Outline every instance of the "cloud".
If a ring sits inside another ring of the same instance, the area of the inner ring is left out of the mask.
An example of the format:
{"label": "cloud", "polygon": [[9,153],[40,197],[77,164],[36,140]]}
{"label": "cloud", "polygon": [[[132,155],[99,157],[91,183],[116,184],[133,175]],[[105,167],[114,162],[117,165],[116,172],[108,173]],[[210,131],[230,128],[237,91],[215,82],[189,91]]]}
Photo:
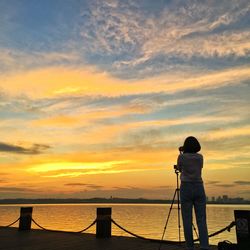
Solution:
{"label": "cloud", "polygon": [[[150,3],[149,1],[119,1],[112,3],[105,1],[93,0],[85,2],[84,7],[79,3],[74,3],[67,15],[62,15],[63,11],[56,12],[50,11],[46,13],[54,16],[53,20],[57,20],[52,27],[49,21],[52,16],[48,16],[41,27],[39,21],[34,24],[49,34],[47,39],[37,33],[35,37],[32,32],[28,32],[31,27],[26,24],[14,23],[20,19],[18,10],[20,6],[14,12],[9,4],[4,4],[3,10],[7,8],[7,13],[1,13],[3,25],[2,39],[9,37],[8,46],[0,48],[0,57],[4,59],[0,63],[0,71],[4,72],[60,65],[65,66],[69,65],[75,69],[79,66],[94,65],[99,69],[107,71],[113,75],[128,79],[132,77],[143,78],[147,75],[156,75],[166,71],[170,72],[174,70],[181,73],[186,71],[209,68],[216,64],[220,68],[227,67],[229,59],[236,61],[242,65],[246,65],[245,61],[249,60],[249,52],[250,46],[249,39],[250,33],[246,28],[247,19],[250,9],[250,4],[246,0],[228,2],[222,1],[213,5],[208,1],[187,1]],[[23,44],[18,47],[9,45],[17,38],[9,35],[9,33],[15,33],[15,29],[25,33],[30,33]],[[68,91],[74,92],[79,89],[73,85],[55,91],[59,94]],[[27,14],[37,7],[29,5]],[[71,25],[65,25],[62,21],[64,17]],[[67,4],[60,4],[60,8],[69,8]],[[199,62],[194,66],[194,60],[198,58]],[[10,15],[13,22],[7,22]],[[38,10],[36,15],[42,15]],[[222,57],[222,61],[217,62]],[[209,63],[208,59],[213,59]]]}
{"label": "cloud", "polygon": [[220,140],[224,138],[230,138],[244,136],[249,136],[250,134],[250,126],[246,125],[243,126],[230,128],[223,129],[211,130],[208,134],[204,136],[204,139],[208,141],[212,140],[212,141],[216,140]]}
{"label": "cloud", "polygon": [[65,186],[80,187],[84,187],[94,189],[100,189],[104,188],[104,186],[92,184],[78,183],[67,183],[63,185],[65,185]]}
{"label": "cloud", "polygon": [[152,77],[142,80],[121,80],[113,77],[106,72],[99,72],[93,68],[75,69],[64,67],[52,67],[36,70],[21,72],[17,74],[7,74],[0,77],[2,90],[6,92],[8,95],[15,96],[25,95],[31,98],[53,98],[67,96],[77,96],[81,95],[92,96],[105,96],[112,97],[143,94],[164,93],[173,94],[189,90],[206,89],[213,89],[231,85],[239,86],[241,82],[250,78],[249,67],[243,67],[233,68],[221,71],[209,72],[206,73],[202,72],[190,75],[183,74],[177,75],[174,72],[172,75],[166,74],[162,74],[156,77]]}
{"label": "cloud", "polygon": [[238,185],[241,186],[246,186],[250,185],[250,181],[234,181],[231,183],[223,183],[220,181],[216,181],[217,180],[213,181],[206,181],[206,185],[209,185],[211,189],[212,185],[214,187],[221,187],[225,188],[230,187],[234,187]]}
{"label": "cloud", "polygon": [[217,187],[229,188],[230,187],[235,187],[235,184],[216,184]]}
{"label": "cloud", "polygon": [[56,162],[37,164],[32,164],[31,167],[27,168],[26,171],[31,174],[38,174],[39,176],[51,178],[70,177],[77,177],[85,175],[94,175],[115,174],[132,172],[136,172],[145,171],[145,169],[137,168],[132,168],[130,167],[134,160],[118,160],[116,161],[110,161],[88,162],[60,162]]}
{"label": "cloud", "polygon": [[126,173],[139,172],[143,172],[149,170],[147,169],[134,169],[128,168],[126,169],[104,169],[81,171],[73,171],[70,169],[66,169],[62,171],[53,171],[46,173],[49,175],[42,175],[42,177],[51,178],[58,178],[73,177],[71,178],[87,175],[102,175],[119,174]]}
{"label": "cloud", "polygon": [[[88,53],[91,61],[91,56],[100,58],[100,61],[108,61],[112,63],[112,67],[106,67],[111,71],[117,70],[119,74],[125,76],[123,71],[132,73],[134,75],[138,74],[141,65],[143,65],[144,76],[147,67],[152,67],[151,74],[159,73],[159,66],[161,71],[171,70],[174,68],[181,68],[186,65],[190,65],[193,58],[201,58],[200,64],[208,58],[212,58],[216,62],[220,57],[225,59],[230,56],[237,58],[245,57],[248,58],[250,46],[249,40],[250,32],[244,28],[244,21],[250,10],[250,6],[247,1],[225,2],[216,3],[216,7],[208,1],[199,2],[197,1],[185,1],[150,5],[145,1],[136,2],[134,1],[125,1],[119,2],[115,5],[110,5],[102,1],[93,1],[88,11],[82,10],[82,17],[83,20],[79,26],[80,34],[84,42],[86,53]],[[161,64],[162,60],[166,62]]]}
{"label": "cloud", "polygon": [[217,187],[221,187],[226,188],[240,186],[250,186],[250,181],[242,181],[238,180],[240,181],[233,181],[232,183],[224,184],[226,183],[221,183],[221,181],[209,181],[205,183],[208,185],[213,185]]}
{"label": "cloud", "polygon": [[49,145],[39,144],[33,144],[31,147],[27,148],[21,146],[0,142],[0,151],[3,152],[11,153],[22,154],[32,155],[41,154],[45,151],[51,147]]}
{"label": "cloud", "polygon": [[67,183],[63,185],[67,186],[86,186],[89,184],[79,183]]}
{"label": "cloud", "polygon": [[[59,155],[55,157],[54,162],[52,158],[50,163],[30,163],[28,168],[26,163],[25,166],[25,170],[28,175],[33,175],[41,177],[45,180],[49,180],[51,178],[75,178],[77,184],[71,184],[74,182],[69,182],[72,186],[76,185],[83,186],[86,184],[79,181],[82,176],[88,179],[88,176],[99,176],[101,175],[106,177],[104,178],[111,178],[110,175],[117,174],[142,173],[154,171],[159,170],[163,168],[160,164],[155,163],[155,155],[150,155],[147,157],[143,156],[144,154],[138,152],[138,157],[143,159],[144,162],[141,162],[138,158],[134,160],[136,158],[132,152],[127,151],[127,153],[112,150],[112,154],[107,153],[102,151],[96,151],[94,152],[90,151],[76,155],[68,155],[69,160],[71,158],[75,160],[79,158],[78,162],[73,162],[66,161],[68,159],[63,155]],[[84,156],[85,154],[92,162],[81,162],[81,158],[86,160]],[[107,161],[108,158],[117,159],[117,161]],[[128,160],[118,160],[125,156]],[[61,158],[61,159],[61,161],[57,160]],[[62,161],[64,159],[65,157],[65,161]]]}
{"label": "cloud", "polygon": [[[180,130],[178,134],[170,134],[171,130],[175,130],[176,127],[180,127],[200,125],[202,124],[206,125],[215,124],[224,124],[226,120],[229,122],[235,120],[235,119],[225,116],[218,117],[214,116],[195,116],[191,115],[182,118],[166,119],[155,119],[139,121],[130,121],[119,124],[105,124],[102,126],[98,126],[94,127],[90,130],[85,132],[85,140],[90,141],[94,141],[99,144],[114,141],[123,146],[143,147],[143,144],[150,146],[148,148],[157,147],[157,142],[163,143],[165,140],[168,144],[175,141],[178,141],[181,136],[185,137],[187,132]],[[200,129],[196,133],[205,138],[206,134]]]}
{"label": "cloud", "polygon": [[247,190],[241,190],[240,189],[239,194],[243,195],[247,195],[247,199],[249,200],[250,190],[249,189]]}
{"label": "cloud", "polygon": [[65,170],[69,169],[74,170],[94,170],[109,169],[113,167],[114,166],[122,164],[127,164],[131,162],[132,161],[126,160],[117,161],[119,160],[115,161],[97,162],[52,162],[48,163],[38,164],[28,169],[30,171],[39,172],[39,173],[52,171]]}
{"label": "cloud", "polygon": [[46,52],[47,51],[41,52],[32,51],[26,52],[21,50],[15,49],[0,48],[0,55],[1,59],[0,66],[0,72],[18,72],[23,70],[39,68],[44,67],[50,65],[50,66],[57,65],[62,65],[79,64],[80,59],[79,55],[75,52],[56,52],[58,51]]}
{"label": "cloud", "polygon": [[2,187],[4,186],[0,187],[0,192],[11,192],[18,193],[33,192],[37,192],[36,190],[28,188],[16,187]]}
{"label": "cloud", "polygon": [[250,186],[250,181],[234,181],[235,184],[245,186]]}
{"label": "cloud", "polygon": [[[21,179],[48,188],[52,186],[57,190],[63,188],[70,192],[75,189],[90,190],[94,196],[97,192],[104,194],[105,190],[95,190],[98,186],[103,187],[124,185],[124,193],[136,191],[136,187],[131,187],[132,179],[137,179],[137,184],[143,187],[143,182],[163,185],[167,179],[171,184],[171,176],[164,176],[164,165],[172,166],[178,153],[177,148],[187,135],[194,134],[202,141],[208,174],[227,167],[229,173],[235,173],[236,182],[229,176],[228,183],[218,182],[223,179],[213,175],[208,183],[210,189],[224,190],[219,185],[234,186],[237,191],[243,186],[247,187],[247,181],[242,181],[249,164],[249,127],[248,122],[249,108],[249,88],[250,72],[249,68],[250,34],[248,27],[250,6],[246,0],[212,2],[208,1],[158,1],[144,0],[104,1],[86,0],[84,6],[77,0],[73,4],[63,3],[57,8],[48,8],[47,4],[43,5],[45,12],[39,12],[37,5],[15,6],[4,2],[0,18],[4,26],[0,35],[0,39],[3,43],[0,49],[0,128],[2,132],[0,147],[0,152],[20,154],[11,156],[4,154],[1,160],[2,169],[14,173],[12,180],[13,185],[18,184]],[[18,144],[25,138],[32,138],[40,144]],[[34,22],[29,22],[32,15],[40,17]],[[50,145],[57,145],[51,154],[48,150]],[[24,34],[28,35],[19,43],[20,38]],[[39,157],[28,157],[39,153]],[[42,18],[46,11],[48,18]],[[71,180],[64,185],[66,178]],[[138,189],[138,194],[144,192]]]}
{"label": "cloud", "polygon": [[165,186],[159,186],[155,188],[164,189],[168,189],[173,187],[169,186],[163,185]]}
{"label": "cloud", "polygon": [[[82,102],[73,97],[65,104],[63,100],[61,106],[59,101],[55,106],[52,106],[42,110],[47,112],[53,110],[62,114],[55,114],[54,116],[49,112],[49,118],[45,113],[42,117],[31,122],[35,127],[40,126],[73,127],[85,127],[93,125],[104,125],[110,126],[120,119],[121,120],[127,117],[136,119],[137,115],[153,114],[162,110],[173,108],[180,106],[203,102],[205,99],[204,97],[190,98],[183,98],[172,100],[168,97],[161,94],[147,95],[134,95],[125,96],[128,100],[122,100],[122,98],[108,98],[104,99],[101,105],[99,103],[102,98],[97,98],[87,103]],[[184,119],[179,121],[169,120],[159,120],[144,122],[132,122],[122,125],[131,127],[164,126],[178,125],[185,122]],[[225,116],[220,118],[201,118],[200,121],[195,121],[199,118],[195,117],[188,117],[190,123],[202,122],[213,119],[218,121],[222,119],[230,121],[230,117]],[[111,99],[113,99],[113,103],[109,103]],[[75,103],[79,101],[78,105]]]}
{"label": "cloud", "polygon": [[206,185],[218,185],[220,182],[221,181],[206,181]]}

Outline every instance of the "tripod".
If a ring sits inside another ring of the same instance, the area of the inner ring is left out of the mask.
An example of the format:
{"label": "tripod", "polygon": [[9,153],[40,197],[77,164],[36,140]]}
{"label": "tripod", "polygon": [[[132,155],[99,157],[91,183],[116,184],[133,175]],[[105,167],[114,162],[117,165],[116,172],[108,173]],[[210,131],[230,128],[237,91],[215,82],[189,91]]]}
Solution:
{"label": "tripod", "polygon": [[159,250],[161,249],[162,241],[163,241],[166,230],[170,216],[176,196],[177,196],[177,200],[178,218],[178,230],[179,242],[181,242],[181,236],[180,229],[181,231],[180,218],[180,196],[179,179],[179,175],[180,171],[178,170],[176,165],[174,165],[174,168],[176,176],[176,187],[171,204],[167,218],[164,228],[162,236],[160,243]]}
{"label": "tripod", "polygon": [[[176,176],[176,187],[171,204],[167,218],[164,228],[162,237],[160,242],[159,249],[157,250],[160,250],[164,237],[168,223],[172,209],[173,209],[173,205],[176,197],[177,195],[177,200],[178,218],[178,233],[179,243],[181,243],[181,232],[180,215],[180,196],[179,179],[179,175],[180,171],[178,170],[177,165],[174,165],[174,168]],[[195,227],[193,223],[193,228],[198,238],[199,238]]]}

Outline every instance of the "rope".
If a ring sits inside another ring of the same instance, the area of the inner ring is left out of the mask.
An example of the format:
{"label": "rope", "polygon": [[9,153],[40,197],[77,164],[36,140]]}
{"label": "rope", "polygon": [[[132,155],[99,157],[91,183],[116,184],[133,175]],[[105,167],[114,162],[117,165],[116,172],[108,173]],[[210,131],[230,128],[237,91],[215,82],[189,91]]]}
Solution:
{"label": "rope", "polygon": [[111,222],[119,228],[129,234],[135,237],[140,239],[145,240],[156,242],[163,242],[167,244],[176,244],[185,243],[185,241],[180,241],[182,242],[177,241],[173,241],[167,240],[162,241],[160,240],[147,238],[142,236],[140,236],[131,232],[120,225],[112,219],[111,218]]}
{"label": "rope", "polygon": [[85,228],[80,231],[74,232],[70,231],[56,230],[51,229],[47,229],[38,224],[33,218],[32,221],[32,222],[41,229],[46,231],[57,232],[72,233],[82,233],[86,231],[93,226],[96,222],[96,220],[93,221],[89,226]]}
{"label": "rope", "polygon": [[[144,240],[169,244],[176,244],[185,243],[185,241],[178,241],[162,240],[152,239],[141,236],[131,232],[120,225],[115,221],[112,219],[111,218],[111,222],[116,226],[127,233],[137,238]],[[47,231],[55,232],[74,233],[82,233],[86,231],[94,225],[96,224],[97,220],[95,219],[89,226],[85,228],[80,231],[75,232],[69,231],[57,230],[47,229],[38,224],[32,217],[32,222],[41,229]],[[226,231],[230,232],[231,228],[235,226],[236,225],[235,221],[232,221],[229,225],[213,233],[208,235],[209,238],[217,235],[222,233],[222,232]],[[6,228],[10,227],[20,220],[20,216],[19,218],[10,224],[6,226],[1,226],[1,228]],[[200,238],[196,239],[195,238],[194,242],[197,242],[199,239]]]}
{"label": "rope", "polygon": [[86,231],[94,225],[96,224],[96,220],[94,220],[89,226],[82,230],[77,232],[78,233],[82,233]]}
{"label": "rope", "polygon": [[236,225],[235,221],[232,221],[229,225],[225,227],[220,230],[218,230],[218,231],[208,235],[208,237],[212,237],[217,235],[227,230],[229,233],[231,229],[231,228],[235,226]]}
{"label": "rope", "polygon": [[142,236],[140,236],[129,231],[123,227],[121,226],[116,222],[112,219],[111,218],[111,222],[119,228],[129,234],[137,238],[145,240],[149,240],[148,239]]}
{"label": "rope", "polygon": [[[152,239],[141,236],[138,235],[131,232],[120,225],[112,219],[111,218],[112,223],[122,230],[131,235],[135,237],[140,239],[145,240],[156,242],[160,242],[168,244],[178,244],[185,243],[185,241],[178,241],[162,240]],[[213,237],[227,230],[229,232],[234,225],[235,227],[235,222],[233,221],[227,226],[213,233],[208,235],[208,237]],[[194,242],[195,242],[199,241],[199,237],[198,239],[195,239]]]}
{"label": "rope", "polygon": [[19,221],[20,217],[19,218],[10,224],[6,226],[1,226],[2,228],[6,228],[10,227],[15,224],[15,223]]}
{"label": "rope", "polygon": [[[233,220],[229,225],[215,232],[208,235],[209,239],[210,238],[222,233],[227,230],[229,233],[231,229],[231,228],[235,226],[236,224]],[[199,241],[199,237],[198,239],[195,239],[194,242],[195,242]]]}

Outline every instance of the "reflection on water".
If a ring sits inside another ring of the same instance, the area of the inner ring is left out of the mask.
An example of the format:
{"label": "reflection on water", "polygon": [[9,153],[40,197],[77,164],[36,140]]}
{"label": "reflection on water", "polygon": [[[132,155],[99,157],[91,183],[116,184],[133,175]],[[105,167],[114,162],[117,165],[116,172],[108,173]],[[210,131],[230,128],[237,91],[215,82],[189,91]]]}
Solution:
{"label": "reflection on water", "polygon": [[[54,229],[74,231],[79,231],[92,223],[96,216],[96,207],[112,207],[112,218],[118,223],[130,231],[143,236],[151,238],[160,239],[162,235],[170,205],[156,204],[55,204],[57,205],[47,204],[44,205],[37,204],[33,205],[22,205],[25,206],[33,206],[33,217],[37,223],[48,229]],[[212,233],[226,226],[232,221],[234,220],[234,209],[248,210],[250,209],[250,205],[208,205],[207,209],[208,225],[209,232]],[[3,226],[12,222],[18,218],[21,205],[0,205],[0,225]],[[177,211],[176,206],[171,213],[169,222],[166,230],[165,239],[178,240],[178,232]],[[236,243],[235,229],[233,228],[230,233],[226,232],[210,239],[210,243],[217,245],[218,241],[226,239]],[[112,232],[113,235],[120,235],[127,236],[127,234],[113,225]],[[90,233],[95,233],[95,227],[94,227],[87,231]],[[32,227],[37,228],[33,223]]]}

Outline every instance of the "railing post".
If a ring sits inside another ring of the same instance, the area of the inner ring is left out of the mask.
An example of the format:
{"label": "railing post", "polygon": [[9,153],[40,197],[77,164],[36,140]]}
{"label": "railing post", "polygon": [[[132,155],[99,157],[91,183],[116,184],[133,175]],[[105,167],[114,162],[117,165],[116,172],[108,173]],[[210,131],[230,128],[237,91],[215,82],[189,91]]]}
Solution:
{"label": "railing post", "polygon": [[235,210],[234,213],[235,217],[236,227],[237,243],[238,249],[243,250],[249,250],[250,248],[250,210]]}
{"label": "railing post", "polygon": [[31,228],[32,216],[33,207],[21,207],[20,212],[19,229],[19,231],[28,230],[32,229]]}
{"label": "railing post", "polygon": [[111,224],[111,220],[112,208],[97,208],[97,214],[96,231],[96,237],[99,238],[110,238],[111,236],[111,228],[112,230]]}

